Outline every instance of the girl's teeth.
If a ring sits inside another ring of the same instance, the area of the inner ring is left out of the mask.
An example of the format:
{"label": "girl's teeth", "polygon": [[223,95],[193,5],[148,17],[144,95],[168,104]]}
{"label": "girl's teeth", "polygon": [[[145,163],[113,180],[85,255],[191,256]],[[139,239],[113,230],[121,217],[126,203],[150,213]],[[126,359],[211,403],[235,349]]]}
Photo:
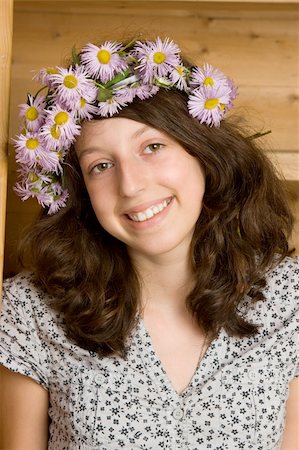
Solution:
{"label": "girl's teeth", "polygon": [[157,205],[155,205],[142,212],[130,215],[129,214],[130,219],[134,221],[141,222],[151,218],[155,215],[162,211],[170,202],[165,200],[166,201],[164,201]]}

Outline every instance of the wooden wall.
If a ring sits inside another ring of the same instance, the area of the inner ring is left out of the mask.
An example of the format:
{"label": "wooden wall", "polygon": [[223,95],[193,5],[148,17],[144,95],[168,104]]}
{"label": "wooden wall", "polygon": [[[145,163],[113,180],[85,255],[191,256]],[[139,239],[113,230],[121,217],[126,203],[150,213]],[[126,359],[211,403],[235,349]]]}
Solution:
{"label": "wooden wall", "polygon": [[[287,2],[279,1],[251,2],[229,1],[130,1],[32,1],[14,0],[13,64],[12,69],[10,115],[10,137],[18,133],[18,104],[24,102],[28,91],[35,91],[38,85],[31,80],[35,71],[44,66],[60,64],[69,56],[71,47],[75,44],[78,48],[87,42],[131,36],[141,33],[145,36],[170,36],[179,44],[185,54],[200,64],[208,61],[231,76],[239,86],[239,96],[236,103],[235,111],[246,116],[257,130],[272,129],[272,134],[264,140],[270,157],[278,163],[290,190],[290,198],[299,218],[299,130],[298,86],[299,24],[298,0]],[[34,202],[21,202],[10,189],[16,178],[16,168],[11,147],[9,162],[6,247],[4,276],[11,274],[17,270],[15,255],[16,242],[23,228],[33,220],[38,208]],[[293,239],[299,249],[298,228]]]}

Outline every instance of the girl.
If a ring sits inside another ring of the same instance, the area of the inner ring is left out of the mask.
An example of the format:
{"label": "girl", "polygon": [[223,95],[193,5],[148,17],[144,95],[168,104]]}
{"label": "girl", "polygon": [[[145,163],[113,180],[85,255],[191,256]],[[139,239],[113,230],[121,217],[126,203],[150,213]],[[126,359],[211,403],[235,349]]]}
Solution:
{"label": "girl", "polygon": [[27,270],[5,283],[1,326],[2,400],[2,448],[7,450],[78,449],[129,449],[297,450],[295,406],[297,360],[296,345],[299,260],[290,259],[287,241],[293,222],[282,187],[271,165],[251,138],[224,118],[237,94],[233,82],[218,70],[206,64],[201,69],[181,59],[179,49],[170,39],[129,43],[106,42],[101,45],[87,44],[78,55],[73,49],[72,63],[67,69],[58,67],[41,70],[38,77],[47,87],[46,95],[29,96],[27,104],[21,105],[24,129],[16,141],[16,158],[21,167],[22,180],[15,188],[24,200],[33,195],[46,209],[22,243],[21,258]]}

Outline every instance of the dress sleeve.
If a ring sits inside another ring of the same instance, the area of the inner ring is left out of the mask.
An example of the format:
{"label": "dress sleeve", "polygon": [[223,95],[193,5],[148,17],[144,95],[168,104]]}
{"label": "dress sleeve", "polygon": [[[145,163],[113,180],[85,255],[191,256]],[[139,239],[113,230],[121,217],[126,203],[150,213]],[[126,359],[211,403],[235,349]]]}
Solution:
{"label": "dress sleeve", "polygon": [[291,273],[289,280],[290,280],[290,296],[294,299],[295,331],[295,338],[296,352],[297,361],[296,368],[294,374],[295,377],[299,377],[299,255],[293,261]]}
{"label": "dress sleeve", "polygon": [[280,329],[284,329],[292,335],[289,345],[292,345],[293,349],[292,353],[294,356],[294,366],[293,377],[299,377],[299,357],[298,353],[299,347],[299,276],[299,256],[293,258],[286,258],[273,272],[271,283],[272,299],[275,299],[275,306],[271,316],[271,323],[275,324],[276,320],[281,323]]}
{"label": "dress sleeve", "polygon": [[0,363],[8,369],[31,378],[47,389],[48,387],[47,364],[45,364],[46,352],[45,346],[41,342],[38,335],[38,323],[36,319],[39,313],[38,304],[32,302],[36,297],[33,286],[26,276],[18,276],[15,278],[4,282],[2,306],[0,321]]}

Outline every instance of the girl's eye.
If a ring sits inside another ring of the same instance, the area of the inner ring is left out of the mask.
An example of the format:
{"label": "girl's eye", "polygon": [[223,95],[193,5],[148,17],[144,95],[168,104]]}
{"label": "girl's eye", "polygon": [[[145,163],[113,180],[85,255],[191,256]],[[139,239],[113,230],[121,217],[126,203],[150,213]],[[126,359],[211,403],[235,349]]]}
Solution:
{"label": "girl's eye", "polygon": [[101,173],[109,169],[113,166],[113,164],[109,162],[102,162],[97,164],[93,167],[92,168],[90,172],[93,173]]}
{"label": "girl's eye", "polygon": [[144,153],[149,154],[155,153],[159,151],[162,148],[163,144],[157,143],[152,143],[154,144],[150,144],[144,149]]}

